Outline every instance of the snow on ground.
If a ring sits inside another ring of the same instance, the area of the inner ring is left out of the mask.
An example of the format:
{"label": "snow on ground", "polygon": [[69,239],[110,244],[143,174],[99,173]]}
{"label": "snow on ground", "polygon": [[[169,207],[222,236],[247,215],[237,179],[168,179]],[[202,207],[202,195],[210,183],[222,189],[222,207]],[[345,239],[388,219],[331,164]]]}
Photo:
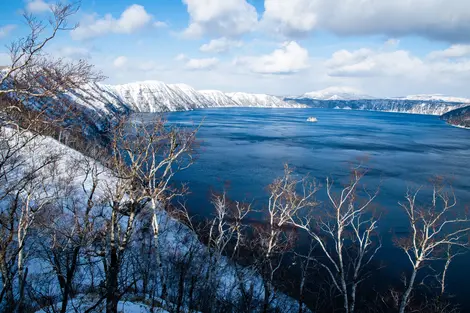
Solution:
{"label": "snow on ground", "polygon": [[[47,193],[59,190],[53,185],[62,179],[73,177],[67,192],[67,197],[72,198],[76,201],[84,203],[87,198],[85,192],[91,185],[91,177],[85,175],[78,170],[76,161],[80,160],[95,161],[49,137],[37,136],[28,144],[24,151],[29,154],[21,156],[27,164],[40,164],[45,158],[56,154],[61,156],[60,161],[53,168],[46,167],[42,169],[45,179],[44,186],[37,197],[47,197]],[[210,253],[208,249],[191,229],[162,210],[158,216],[160,227],[159,246],[165,248],[161,250],[162,263],[167,274],[177,271],[172,266],[179,260],[184,260],[188,255],[192,255],[189,271],[201,278],[210,268]],[[213,286],[216,290],[217,299],[233,301],[241,296],[240,284],[244,286],[244,290],[253,290],[255,299],[262,301],[263,297],[263,281],[257,273],[249,268],[245,268],[235,264],[225,257],[220,256],[216,266],[212,267],[214,280]],[[29,276],[33,281],[37,281],[34,287],[42,290],[43,294],[59,296],[60,290],[54,272],[48,263],[38,258],[28,260]],[[298,311],[297,301],[281,293],[276,293],[272,305],[287,313]],[[120,303],[125,313],[148,312],[148,307],[132,301]],[[109,170],[98,164],[98,169],[102,174],[100,179],[109,184],[114,182]],[[81,269],[77,275],[80,285],[83,287],[90,283],[90,278],[86,276],[88,272]],[[104,197],[106,189],[106,184],[98,186],[97,199]],[[177,282],[169,286],[168,295],[177,294]],[[2,129],[7,133],[11,133],[11,129]],[[11,140],[19,140],[13,136]],[[51,179],[46,178],[52,173]],[[33,136],[27,132],[26,136]]]}

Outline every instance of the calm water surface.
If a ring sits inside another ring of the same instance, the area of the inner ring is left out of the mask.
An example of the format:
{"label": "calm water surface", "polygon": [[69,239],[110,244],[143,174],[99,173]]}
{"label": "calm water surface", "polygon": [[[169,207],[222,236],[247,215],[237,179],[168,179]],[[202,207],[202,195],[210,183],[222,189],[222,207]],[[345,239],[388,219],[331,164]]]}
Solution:
{"label": "calm water surface", "polygon": [[[470,203],[470,131],[449,126],[434,116],[413,115],[377,112],[313,109],[238,109],[211,109],[167,114],[171,123],[193,127],[204,120],[197,137],[202,140],[199,159],[193,166],[178,176],[179,180],[188,182],[192,193],[188,198],[188,205],[191,211],[203,215],[211,212],[208,196],[211,190],[221,191],[228,182],[230,197],[235,200],[254,200],[261,208],[266,197],[266,186],[283,173],[283,164],[287,162],[295,168],[296,173],[313,175],[322,183],[327,175],[339,180],[347,177],[350,163],[364,157],[368,159],[367,165],[372,169],[364,181],[370,187],[381,185],[380,195],[376,202],[385,213],[381,220],[380,230],[386,244],[380,256],[386,263],[387,269],[377,274],[389,278],[397,277],[408,265],[402,254],[390,244],[390,231],[406,231],[406,220],[397,202],[402,200],[407,187],[421,185],[434,175],[443,175],[451,181],[461,208]],[[454,263],[449,280],[453,292],[461,299],[466,295],[465,288],[470,280],[469,257],[462,257]],[[318,123],[310,123],[305,120],[310,116],[318,117]],[[320,199],[325,196],[319,193]]]}

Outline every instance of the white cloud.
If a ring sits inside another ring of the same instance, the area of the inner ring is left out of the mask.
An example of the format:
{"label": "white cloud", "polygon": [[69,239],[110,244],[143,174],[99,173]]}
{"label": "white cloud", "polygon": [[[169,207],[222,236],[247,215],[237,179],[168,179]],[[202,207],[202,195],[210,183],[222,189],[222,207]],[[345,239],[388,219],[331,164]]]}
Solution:
{"label": "white cloud", "polygon": [[225,38],[227,37],[221,37],[223,38],[215,39],[211,40],[209,43],[205,44],[202,45],[199,50],[203,52],[214,53],[221,53],[226,52],[232,48],[235,48],[240,47],[244,44],[240,41],[232,40]]}
{"label": "white cloud", "polygon": [[7,25],[0,27],[0,38],[3,38],[9,35],[9,33],[15,29],[16,27],[16,25],[10,24],[8,25]]}
{"label": "white cloud", "polygon": [[182,54],[178,54],[175,58],[176,61],[183,61],[187,59],[188,59],[186,55],[181,53]]}
{"label": "white cloud", "polygon": [[39,13],[46,12],[51,10],[51,4],[44,2],[46,1],[40,0],[29,0],[31,1],[27,1],[26,7],[26,11],[30,13]]}
{"label": "white cloud", "polygon": [[273,0],[265,0],[265,12],[262,19],[264,27],[287,36],[295,36],[304,35],[314,30],[326,30],[341,35],[360,35],[379,34],[394,37],[408,35],[418,35],[429,38],[452,42],[470,42],[470,1],[454,0],[382,0],[378,1],[370,0],[291,0],[287,1]]}
{"label": "white cloud", "polygon": [[126,64],[127,66],[128,61],[127,57],[124,56],[120,56],[115,59],[114,59],[113,63],[114,67],[119,68],[123,68]]}
{"label": "white cloud", "polygon": [[[470,78],[470,50],[462,49],[457,49],[453,46],[448,49],[440,51],[434,51],[424,58],[420,58],[405,50],[385,51],[380,49],[374,50],[365,48],[353,51],[341,50],[334,53],[330,59],[325,62],[329,75],[336,77],[376,77],[376,79],[383,79],[387,77],[399,77],[403,79],[415,82],[420,81],[423,83],[444,83],[461,81]],[[469,56],[467,58],[463,57],[465,55]]]}
{"label": "white cloud", "polygon": [[252,72],[266,74],[290,74],[309,68],[309,54],[307,50],[302,47],[295,41],[291,41],[289,42],[284,42],[280,48],[275,50],[269,54],[253,57],[255,56],[243,57],[239,58],[234,62],[238,65],[243,65],[248,67]]}
{"label": "white cloud", "polygon": [[154,27],[157,28],[164,28],[168,27],[168,24],[166,22],[160,21],[155,21],[153,24]]}
{"label": "white cloud", "polygon": [[192,70],[200,70],[211,69],[218,65],[219,61],[217,58],[204,58],[202,59],[190,59],[186,62],[185,67],[186,68]]}
{"label": "white cloud", "polygon": [[190,16],[190,23],[188,27],[184,32],[185,36],[191,38],[199,37],[205,34],[230,37],[235,37],[251,31],[256,27],[258,20],[258,16],[255,7],[244,0],[182,0],[187,6],[188,12]]}
{"label": "white cloud", "polygon": [[318,18],[316,10],[318,0],[291,0],[287,1],[265,0],[265,10],[262,21],[265,27],[272,31],[283,34],[287,36],[295,36],[307,33],[314,29],[318,22]]}
{"label": "white cloud", "polygon": [[329,69],[328,74],[331,76],[341,76],[345,77],[362,76],[380,76],[385,75],[390,76],[408,73],[411,75],[423,66],[423,62],[419,58],[412,56],[409,52],[404,50],[386,51],[376,51],[364,48],[354,51],[342,50],[335,52],[332,56],[326,63],[327,68]]}
{"label": "white cloud", "polygon": [[107,14],[102,18],[97,19],[95,15],[89,16],[83,20],[78,28],[72,31],[72,37],[75,39],[84,39],[96,37],[108,34],[108,33],[129,34],[134,32],[144,27],[152,20],[152,16],[146,12],[145,8],[141,5],[133,4],[124,11],[118,19],[115,19],[111,14]]}
{"label": "white cloud", "polygon": [[463,45],[457,44],[459,45],[453,45],[450,47],[444,50],[434,51],[430,53],[429,53],[428,57],[431,59],[450,58],[459,58],[463,57],[470,56],[470,45]]}

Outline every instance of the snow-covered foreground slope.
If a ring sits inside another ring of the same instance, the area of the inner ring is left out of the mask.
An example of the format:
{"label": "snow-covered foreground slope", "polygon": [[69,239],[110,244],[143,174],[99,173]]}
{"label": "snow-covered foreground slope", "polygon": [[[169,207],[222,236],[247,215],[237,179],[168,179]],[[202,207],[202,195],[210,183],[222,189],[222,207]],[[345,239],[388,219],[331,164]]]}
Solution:
{"label": "snow-covered foreground slope", "polygon": [[[241,267],[221,255],[215,266],[209,267],[214,257],[192,229],[162,210],[158,216],[160,228],[159,243],[161,260],[167,277],[167,300],[158,298],[159,310],[150,311],[149,301],[141,302],[124,297],[119,304],[120,312],[126,313],[143,312],[173,312],[175,305],[170,299],[177,299],[179,288],[180,266],[189,260],[187,265],[188,277],[195,277],[202,281],[210,268],[214,281],[210,284],[216,291],[218,301],[234,303],[242,296],[241,286],[247,290],[252,290],[256,300],[263,301],[263,281],[253,269]],[[10,129],[1,129],[8,137],[14,145],[25,143],[24,147],[17,153],[23,167],[40,166],[44,160],[52,156],[58,157],[58,161],[44,167],[37,173],[38,177],[48,177],[40,183],[42,187],[34,191],[34,199],[49,199],[52,194],[66,202],[70,201],[79,207],[86,207],[88,197],[93,180],[92,176],[84,174],[81,164],[88,166],[94,163],[97,167],[95,171],[99,173],[95,199],[97,212],[95,223],[99,228],[101,215],[107,210],[107,194],[115,179],[110,170],[91,159],[49,137],[35,136],[27,133],[16,136]],[[25,264],[29,271],[28,277],[32,289],[39,294],[46,295],[52,299],[60,299],[60,287],[53,269],[50,264],[38,254],[32,254]],[[81,291],[70,303],[70,312],[83,311],[97,302],[97,295],[84,292],[94,279],[97,285],[103,276],[103,269],[99,256],[94,262],[81,265],[75,278]],[[276,292],[271,304],[282,312],[298,312],[298,302],[284,294]],[[139,230],[146,223],[144,215],[141,220],[136,220],[136,246],[130,250],[139,251]],[[55,220],[53,215],[48,222],[52,225],[70,222],[61,215]],[[29,245],[40,247],[43,241],[39,234],[31,238],[34,242]],[[103,312],[103,304],[91,312]],[[18,167],[19,174],[11,177],[21,177],[22,167]],[[157,294],[161,294],[161,287],[157,281]],[[195,291],[194,297],[204,296]],[[51,312],[46,308],[37,312]],[[67,181],[67,189],[61,186]],[[146,298],[149,294],[139,295]],[[190,312],[186,308],[181,312]],[[137,285],[142,284],[138,280]]]}
{"label": "snow-covered foreground slope", "polygon": [[167,84],[157,81],[145,81],[121,85],[116,85],[92,84],[77,92],[81,97],[74,95],[74,99],[80,104],[88,108],[92,107],[105,112],[113,111],[123,107],[135,112],[155,112],[184,111],[202,108],[223,107],[253,107],[276,108],[290,108],[305,107],[304,105],[293,103],[288,103],[274,96],[262,94],[234,93],[225,93],[218,91],[207,91],[209,90],[198,91],[190,86],[183,84]]}

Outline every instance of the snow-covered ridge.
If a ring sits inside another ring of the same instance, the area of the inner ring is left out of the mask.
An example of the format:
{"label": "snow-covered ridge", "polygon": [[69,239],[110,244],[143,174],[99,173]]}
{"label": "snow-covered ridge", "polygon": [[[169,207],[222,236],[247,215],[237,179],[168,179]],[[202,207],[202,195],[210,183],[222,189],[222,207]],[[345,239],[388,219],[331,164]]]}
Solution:
{"label": "snow-covered ridge", "polygon": [[470,104],[470,99],[464,98],[446,96],[438,94],[433,94],[427,95],[423,94],[419,95],[412,95],[404,97],[375,97],[366,95],[359,90],[351,87],[330,87],[322,90],[306,93],[300,96],[292,97],[285,97],[283,100],[290,103],[295,102],[305,104],[310,107],[319,108],[326,108],[379,111],[414,114],[441,115]]}
{"label": "snow-covered ridge", "polygon": [[292,107],[301,108],[306,106],[300,104],[294,103],[289,103],[275,96],[268,95],[264,94],[252,94],[241,92],[237,92],[235,93],[227,93],[226,95],[230,98],[240,106],[243,107],[271,107],[275,108]]}
{"label": "snow-covered ridge", "polygon": [[350,87],[331,87],[318,91],[308,92],[297,98],[303,98],[319,100],[348,100],[369,99],[374,99],[374,97],[365,94],[361,91],[357,89]]}
{"label": "snow-covered ridge", "polygon": [[367,99],[345,100],[323,100],[303,98],[286,98],[285,101],[305,104],[312,108],[326,108],[335,109],[358,110],[376,111],[413,114],[436,115],[441,115],[451,111],[469,105],[467,104],[451,102],[415,100],[397,99]]}
{"label": "snow-covered ridge", "polygon": [[316,91],[308,92],[300,96],[288,97],[285,98],[298,99],[302,99],[323,100],[327,101],[340,100],[371,100],[376,99],[405,100],[418,101],[433,102],[431,101],[439,102],[462,103],[470,103],[470,98],[457,97],[440,94],[423,94],[409,95],[401,97],[376,97],[364,94],[361,90],[351,87],[332,86],[328,88]]}
{"label": "snow-covered ridge", "polygon": [[430,101],[454,102],[455,103],[470,103],[470,99],[466,98],[449,96],[440,94],[420,94],[416,95],[410,95],[403,97],[397,99],[411,100]]}
{"label": "snow-covered ridge", "polygon": [[[256,107],[279,108],[296,108],[305,107],[305,105],[294,103],[288,103],[277,97],[263,94],[233,93],[224,93],[220,91],[211,91],[207,90],[199,91],[186,84],[168,84],[158,81],[145,81],[120,85],[91,84],[85,87],[86,97],[91,100],[84,101],[77,96],[77,101],[81,104],[101,110],[109,111],[109,108],[118,108],[124,106],[128,109],[137,112],[155,112],[184,111],[202,108],[223,107]],[[84,94],[83,90],[78,92]]]}

